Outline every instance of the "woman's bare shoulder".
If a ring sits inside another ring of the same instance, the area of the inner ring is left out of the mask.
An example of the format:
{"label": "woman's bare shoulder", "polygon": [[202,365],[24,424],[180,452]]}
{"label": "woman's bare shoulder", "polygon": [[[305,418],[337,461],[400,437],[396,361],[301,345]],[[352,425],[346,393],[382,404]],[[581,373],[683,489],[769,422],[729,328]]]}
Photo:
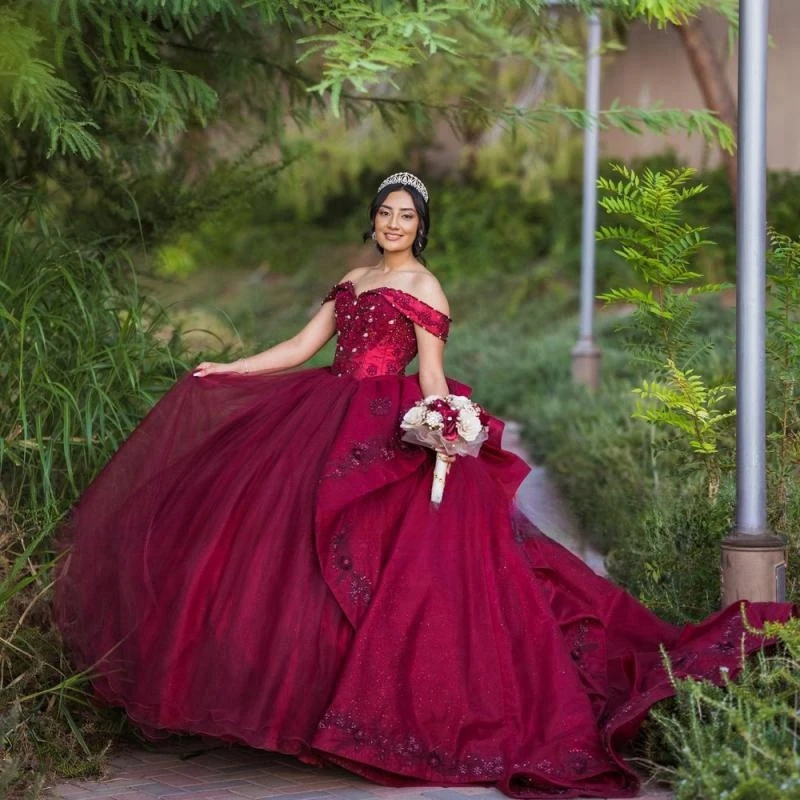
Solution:
{"label": "woman's bare shoulder", "polygon": [[359,267],[352,269],[343,276],[339,282],[339,283],[350,282],[356,283],[376,267]]}
{"label": "woman's bare shoulder", "polygon": [[409,274],[409,287],[407,291],[416,297],[444,314],[449,316],[449,304],[444,291],[439,281],[433,273],[426,269],[415,272]]}

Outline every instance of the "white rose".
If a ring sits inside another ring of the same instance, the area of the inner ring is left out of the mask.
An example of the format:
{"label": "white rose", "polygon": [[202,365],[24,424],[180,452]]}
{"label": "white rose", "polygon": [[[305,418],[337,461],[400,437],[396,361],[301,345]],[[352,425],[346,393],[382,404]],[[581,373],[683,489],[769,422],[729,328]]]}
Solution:
{"label": "white rose", "polygon": [[427,411],[425,415],[424,421],[427,426],[433,429],[438,429],[442,427],[443,423],[443,418],[440,412],[433,411]]}
{"label": "white rose", "polygon": [[457,421],[457,429],[459,434],[465,441],[470,442],[475,440],[483,429],[479,418],[473,414],[466,414],[462,412]]}
{"label": "white rose", "polygon": [[448,395],[446,399],[451,408],[459,410],[467,408],[471,406],[471,402],[468,397],[457,395]]}
{"label": "white rose", "polygon": [[423,406],[414,405],[405,413],[400,426],[405,429],[417,427],[423,424],[427,411]]}
{"label": "white rose", "polygon": [[479,412],[475,406],[471,405],[469,407],[462,409],[459,413],[458,418],[466,420],[471,418],[472,419],[479,420]]}
{"label": "white rose", "polygon": [[423,403],[428,404],[438,400],[442,399],[441,395],[433,394],[424,398]]}

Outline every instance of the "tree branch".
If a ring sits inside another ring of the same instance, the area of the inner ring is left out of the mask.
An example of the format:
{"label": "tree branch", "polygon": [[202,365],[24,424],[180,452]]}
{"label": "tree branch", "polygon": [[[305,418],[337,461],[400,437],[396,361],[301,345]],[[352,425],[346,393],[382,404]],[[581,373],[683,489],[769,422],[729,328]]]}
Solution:
{"label": "tree branch", "polygon": [[[711,110],[715,112],[719,119],[729,126],[737,138],[737,104],[727,80],[724,67],[717,55],[714,45],[702,21],[698,16],[677,27],[692,70],[706,105]],[[737,201],[737,187],[738,179],[736,153],[727,153],[723,151],[722,155],[725,165],[731,194],[735,209]]]}

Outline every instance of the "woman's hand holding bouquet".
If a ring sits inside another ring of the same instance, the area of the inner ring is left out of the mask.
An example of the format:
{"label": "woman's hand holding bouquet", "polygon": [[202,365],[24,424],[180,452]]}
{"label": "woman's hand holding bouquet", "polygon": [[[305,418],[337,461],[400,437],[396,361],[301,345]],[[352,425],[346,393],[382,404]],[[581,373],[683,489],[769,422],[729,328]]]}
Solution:
{"label": "woman's hand holding bouquet", "polygon": [[449,464],[446,456],[463,455],[477,456],[481,446],[488,436],[485,414],[480,407],[465,396],[449,394],[445,396],[431,395],[415,403],[406,413],[401,422],[404,441],[432,448],[437,452],[430,502],[437,506],[441,503]]}

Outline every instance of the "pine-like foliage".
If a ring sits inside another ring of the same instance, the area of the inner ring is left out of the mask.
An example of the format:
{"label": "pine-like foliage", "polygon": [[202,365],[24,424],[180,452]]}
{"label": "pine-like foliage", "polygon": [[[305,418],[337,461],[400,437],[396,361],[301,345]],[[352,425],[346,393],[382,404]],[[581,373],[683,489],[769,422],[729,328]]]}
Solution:
{"label": "pine-like foliage", "polygon": [[[707,386],[703,377],[691,368],[699,353],[711,346],[697,347],[693,322],[696,295],[720,292],[725,285],[700,282],[702,276],[692,268],[692,259],[707,242],[703,237],[704,228],[683,222],[683,203],[704,191],[704,186],[690,184],[694,170],[685,167],[657,173],[647,169],[640,175],[624,166],[615,165],[619,180],[601,179],[598,184],[605,194],[599,202],[605,211],[624,220],[621,224],[600,227],[599,240],[619,242],[617,253],[629,264],[644,286],[611,290],[600,297],[609,303],[624,303],[633,306],[633,323],[630,328],[628,345],[633,354],[649,366],[653,374],[635,390],[639,398],[635,415],[654,424],[663,426],[686,435],[693,451],[700,455],[712,456],[717,453],[717,438],[724,422],[736,413],[727,408],[735,387],[725,384]],[[718,484],[718,470],[714,465],[709,489],[713,494]]]}
{"label": "pine-like foliage", "polygon": [[728,682],[721,689],[706,682],[684,680],[677,683],[677,702],[672,713],[656,710],[653,715],[663,731],[668,754],[677,760],[678,766],[664,774],[674,782],[675,800],[797,800],[800,796],[800,718],[796,709],[800,692],[800,624],[796,618],[784,625],[767,624],[764,635],[777,640],[777,651],[768,655],[763,652],[745,663],[737,680]]}
{"label": "pine-like foliage", "polygon": [[[493,126],[538,129],[555,121],[586,125],[590,120],[584,109],[566,107],[546,95],[531,108],[515,107],[498,81],[497,62],[523,64],[528,74],[544,73],[580,84],[585,57],[582,46],[564,37],[561,17],[542,0],[437,0],[417,4],[401,0],[129,0],[113,4],[98,0],[0,0],[0,178],[43,188],[54,198],[63,224],[108,236],[122,234],[145,243],[191,227],[199,214],[221,208],[229,198],[254,197],[273,184],[272,175],[299,153],[296,131],[339,115],[347,127],[360,123],[411,127],[418,141],[429,135],[435,120],[445,121],[462,136],[470,139]],[[655,107],[645,110],[614,105],[601,112],[597,124],[633,131],[679,129],[702,134],[732,147],[731,132],[709,113]],[[663,23],[680,21],[703,5],[697,0],[613,0],[608,11]],[[219,196],[204,180],[222,162],[232,163],[246,155],[238,170],[224,172],[231,191]],[[332,192],[336,177],[320,183],[319,191]],[[589,10],[590,0],[574,0],[576,10]],[[369,150],[363,152],[358,168],[369,167]],[[333,168],[333,175],[352,178],[354,173]]]}
{"label": "pine-like foliage", "polygon": [[[260,13],[230,0],[99,2],[95,0],[20,0],[0,4],[0,177],[29,192],[35,189],[59,222],[60,234],[84,241],[101,235],[141,241],[167,236],[173,227],[189,227],[198,216],[258,190],[284,161],[279,150],[267,157],[264,147],[275,143],[275,133],[288,106],[310,104],[305,82],[270,63],[277,54],[290,63],[295,61],[287,22],[273,25],[272,36]],[[263,120],[262,130],[234,152],[212,158],[210,145],[200,133],[209,121],[234,114],[234,104]]]}
{"label": "pine-like foliage", "polygon": [[[0,130],[7,136],[36,134],[37,158],[58,153],[86,158],[99,156],[105,134],[131,124],[141,133],[173,135],[196,123],[202,124],[233,97],[241,105],[269,115],[274,123],[288,115],[306,113],[317,95],[335,112],[355,113],[366,107],[386,115],[439,113],[461,127],[499,114],[510,124],[540,124],[562,115],[582,125],[589,120],[584,112],[544,102],[529,112],[499,104],[491,68],[498,58],[522,58],[539,67],[546,65],[578,77],[584,54],[558,41],[558,22],[544,0],[484,0],[476,3],[457,0],[412,3],[396,0],[367,3],[356,0],[245,0],[130,0],[113,4],[92,0],[8,0],[0,6],[0,64],[2,70]],[[709,113],[659,108],[637,109],[615,106],[602,113],[599,123],[631,130],[680,128],[717,138],[730,149],[732,134]],[[643,16],[659,22],[679,22],[705,5],[698,0],[613,0],[608,8],[631,17]],[[448,62],[465,77],[457,95],[427,97],[417,67],[429,68],[438,61]],[[590,9],[590,0],[574,0],[576,9]]]}

